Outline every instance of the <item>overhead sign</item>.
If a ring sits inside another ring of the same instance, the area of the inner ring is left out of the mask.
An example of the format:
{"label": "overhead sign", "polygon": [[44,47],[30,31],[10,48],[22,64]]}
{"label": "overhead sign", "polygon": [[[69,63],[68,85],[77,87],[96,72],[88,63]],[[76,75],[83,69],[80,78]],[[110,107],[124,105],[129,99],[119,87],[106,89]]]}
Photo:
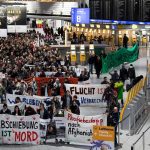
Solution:
{"label": "overhead sign", "polygon": [[90,22],[90,9],[88,8],[72,8],[71,11],[71,16],[72,24],[89,24]]}

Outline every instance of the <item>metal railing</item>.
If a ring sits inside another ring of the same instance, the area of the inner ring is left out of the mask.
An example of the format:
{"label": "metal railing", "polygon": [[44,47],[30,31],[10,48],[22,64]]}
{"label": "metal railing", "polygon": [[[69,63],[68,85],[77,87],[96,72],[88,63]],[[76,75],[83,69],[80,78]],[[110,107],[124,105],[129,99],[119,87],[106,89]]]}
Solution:
{"label": "metal railing", "polygon": [[150,128],[149,126],[142,134],[136,141],[136,143],[135,141],[131,147],[131,150],[136,150],[135,147],[135,146],[139,141],[142,137],[143,139],[142,144],[143,150],[147,150],[145,148],[145,134]]}
{"label": "metal railing", "polygon": [[124,106],[120,114],[120,120],[124,119],[123,118],[124,113],[129,103],[131,103],[131,102],[133,99],[139,92],[144,86],[146,81],[147,81],[147,77],[146,77],[140,81],[133,87],[132,87],[128,93]]}

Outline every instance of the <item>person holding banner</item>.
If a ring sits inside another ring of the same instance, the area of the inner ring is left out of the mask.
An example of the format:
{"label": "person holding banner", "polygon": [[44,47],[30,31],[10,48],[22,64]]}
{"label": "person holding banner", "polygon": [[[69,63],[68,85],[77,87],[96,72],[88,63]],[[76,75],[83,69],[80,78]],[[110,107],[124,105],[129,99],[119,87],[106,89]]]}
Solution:
{"label": "person holding banner", "polygon": [[40,103],[40,107],[38,111],[37,112],[40,116],[41,119],[48,119],[49,117],[48,111],[46,110],[43,103]]}
{"label": "person holding banner", "polygon": [[70,108],[72,101],[72,97],[69,90],[67,90],[65,95],[61,98],[62,102],[62,109],[70,109]]}
{"label": "person holding banner", "polygon": [[76,101],[73,101],[71,106],[70,107],[71,112],[75,114],[80,115],[80,111],[79,106]]}
{"label": "person holding banner", "polygon": [[10,115],[11,114],[11,110],[9,109],[8,108],[7,104],[5,104],[4,103],[3,108],[4,109],[0,110],[0,114],[9,114]]}
{"label": "person holding banner", "polygon": [[12,115],[19,116],[21,116],[21,112],[18,106],[16,105],[14,108],[14,112],[12,112]]}

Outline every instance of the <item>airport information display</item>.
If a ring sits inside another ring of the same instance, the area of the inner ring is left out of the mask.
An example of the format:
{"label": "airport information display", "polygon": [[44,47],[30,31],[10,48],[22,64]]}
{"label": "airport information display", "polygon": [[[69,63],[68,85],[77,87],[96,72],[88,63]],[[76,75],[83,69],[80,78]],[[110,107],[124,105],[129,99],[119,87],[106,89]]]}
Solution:
{"label": "airport information display", "polygon": [[150,0],[89,0],[90,15],[90,19],[94,19],[109,20],[127,21],[133,21],[150,22]]}
{"label": "airport information display", "polygon": [[71,11],[71,18],[72,24],[89,24],[90,22],[90,9],[88,8],[72,8]]}

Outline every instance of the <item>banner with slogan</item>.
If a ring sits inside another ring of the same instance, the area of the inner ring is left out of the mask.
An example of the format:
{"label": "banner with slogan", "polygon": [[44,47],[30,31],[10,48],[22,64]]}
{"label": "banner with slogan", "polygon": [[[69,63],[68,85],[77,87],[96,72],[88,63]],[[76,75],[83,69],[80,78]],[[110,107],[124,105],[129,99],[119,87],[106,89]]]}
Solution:
{"label": "banner with slogan", "polygon": [[105,114],[103,114],[95,116],[87,116],[77,115],[67,111],[65,112],[66,124],[66,141],[70,142],[85,143],[90,144],[92,141],[93,129],[93,125],[98,125],[102,126],[107,125],[107,115]]}
{"label": "banner with slogan", "polygon": [[[35,109],[39,108],[39,106],[41,102],[45,104],[46,107],[46,102],[51,101],[53,97],[38,96],[34,95],[34,96],[21,95],[7,94],[6,95],[6,100],[8,105],[10,105],[15,104],[15,100],[16,98],[20,98],[21,102],[24,103],[25,103],[25,105],[33,107]],[[60,96],[55,96],[59,98],[57,99],[60,99]]]}
{"label": "banner with slogan", "polygon": [[66,88],[66,90],[69,90],[72,96],[75,95],[77,95],[78,99],[80,102],[81,106],[85,106],[90,105],[97,106],[106,107],[106,101],[104,100],[102,100],[102,98],[104,91],[107,87],[109,85],[103,84],[98,84],[100,85],[92,84],[77,85],[71,84],[65,84]]}
{"label": "banner with slogan", "polygon": [[65,117],[54,117],[53,120],[47,119],[40,119],[40,133],[41,141],[46,139],[45,138],[47,135],[47,139],[50,134],[51,136],[51,132],[49,132],[51,129],[52,127],[54,132],[55,131],[54,133],[53,131],[53,135],[57,136],[57,138],[62,137],[60,138],[65,138],[65,131],[66,125],[66,121]]}
{"label": "banner with slogan", "polygon": [[21,116],[5,115],[1,115],[0,120],[0,143],[3,144],[40,144],[40,139],[39,124],[40,120],[39,115],[25,116]]}
{"label": "banner with slogan", "polygon": [[114,150],[114,142],[115,136],[114,131],[115,133],[114,128],[115,127],[105,126],[93,126],[93,137],[92,135],[93,140],[91,150],[104,149]]}
{"label": "banner with slogan", "polygon": [[[53,77],[46,78],[40,77],[36,77],[35,80],[37,84],[38,90],[37,92],[40,97],[41,93],[41,88],[43,85],[47,85],[50,80],[53,79],[55,80],[57,78]],[[64,94],[64,90],[63,86],[65,79],[68,79],[69,83],[72,84],[78,84],[78,78],[72,78],[58,77],[59,80],[61,84],[60,91],[60,95],[63,96]],[[51,95],[50,91],[49,93],[48,91],[48,95]]]}

